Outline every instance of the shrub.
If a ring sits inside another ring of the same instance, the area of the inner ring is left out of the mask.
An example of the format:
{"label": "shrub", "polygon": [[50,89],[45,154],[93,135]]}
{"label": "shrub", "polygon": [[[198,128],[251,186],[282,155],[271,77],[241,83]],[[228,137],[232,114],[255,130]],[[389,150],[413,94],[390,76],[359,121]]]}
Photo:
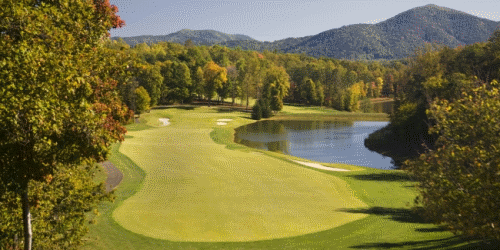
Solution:
{"label": "shrub", "polygon": [[254,105],[252,109],[252,113],[251,115],[252,119],[256,120],[260,120],[262,117],[262,111],[261,107],[259,103],[258,103]]}

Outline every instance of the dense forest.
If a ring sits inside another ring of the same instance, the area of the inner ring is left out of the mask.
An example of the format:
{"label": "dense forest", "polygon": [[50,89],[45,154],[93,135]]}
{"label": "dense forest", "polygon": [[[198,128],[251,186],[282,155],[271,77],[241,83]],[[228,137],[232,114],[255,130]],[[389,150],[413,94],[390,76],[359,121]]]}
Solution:
{"label": "dense forest", "polygon": [[106,42],[110,52],[129,66],[132,78],[130,83],[118,86],[124,101],[133,111],[138,111],[133,92],[140,86],[146,89],[151,99],[150,106],[177,103],[188,103],[196,99],[204,99],[211,101],[214,96],[219,100],[231,98],[233,105],[237,98],[248,107],[248,98],[258,99],[266,95],[266,86],[283,84],[279,92],[279,107],[283,102],[307,105],[322,105],[335,108],[339,110],[356,111],[360,108],[360,100],[364,98],[375,98],[397,94],[399,81],[406,67],[403,61],[379,62],[366,62],[309,57],[304,55],[249,51],[228,48],[217,45],[209,46],[195,46],[189,40],[183,45],[177,43],[161,42],[150,45],[143,43],[131,48],[124,42],[115,40]]}

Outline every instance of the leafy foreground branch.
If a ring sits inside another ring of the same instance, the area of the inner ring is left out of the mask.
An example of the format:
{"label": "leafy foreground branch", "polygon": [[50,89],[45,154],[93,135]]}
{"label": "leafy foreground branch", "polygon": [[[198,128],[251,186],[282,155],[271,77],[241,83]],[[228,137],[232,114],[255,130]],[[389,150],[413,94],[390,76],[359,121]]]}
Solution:
{"label": "leafy foreground branch", "polygon": [[[42,181],[30,181],[28,195],[31,199],[29,203],[32,218],[32,228],[34,232],[33,243],[35,249],[74,249],[83,243],[82,239],[88,231],[87,224],[95,222],[93,217],[98,215],[97,206],[102,200],[114,201],[113,192],[106,194],[103,183],[95,184],[92,178],[96,168],[90,167],[68,167],[60,169],[54,176],[48,176]],[[21,201],[16,193],[0,189],[0,217],[2,222],[0,226],[0,248],[15,249],[22,244],[23,227],[22,218]]]}
{"label": "leafy foreground branch", "polygon": [[[74,245],[83,234],[82,227],[83,213],[103,197],[102,188],[93,187],[85,177],[87,171],[77,172],[77,166],[90,166],[105,159],[111,144],[122,139],[126,130],[121,124],[129,118],[128,110],[122,105],[118,95],[114,90],[118,83],[115,79],[115,75],[125,75],[123,65],[115,65],[111,71],[108,64],[112,59],[104,57],[103,41],[109,29],[123,26],[123,21],[115,14],[118,10],[106,0],[88,0],[71,1],[67,0],[45,1],[26,0],[16,1],[8,0],[0,2],[0,79],[0,192],[2,212],[0,238],[1,248],[12,246],[12,236],[19,235],[25,249],[32,249],[32,242],[35,249],[66,248]],[[23,222],[23,235],[18,232],[21,217]]]}

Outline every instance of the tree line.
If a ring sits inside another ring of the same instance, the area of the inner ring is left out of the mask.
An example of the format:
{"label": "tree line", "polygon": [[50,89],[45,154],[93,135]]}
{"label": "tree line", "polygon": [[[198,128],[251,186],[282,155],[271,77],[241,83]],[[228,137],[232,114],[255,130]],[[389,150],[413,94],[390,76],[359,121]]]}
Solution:
{"label": "tree line", "polygon": [[106,42],[108,47],[129,63],[134,76],[133,82],[119,87],[125,103],[138,114],[144,109],[136,107],[134,101],[139,99],[134,93],[136,88],[143,87],[148,93],[151,100],[149,106],[177,103],[187,103],[202,99],[211,102],[215,96],[218,102],[230,98],[233,105],[238,98],[248,108],[249,98],[262,99],[259,103],[277,111],[285,103],[326,106],[340,110],[355,111],[360,110],[359,101],[366,98],[389,97],[395,95],[398,90],[397,86],[406,67],[405,61],[371,62],[340,60],[328,58],[315,58],[303,55],[268,52],[244,51],[239,48],[231,49],[217,45],[209,46],[195,46],[189,40],[184,44],[161,42],[150,44],[142,43],[131,48],[121,39]]}

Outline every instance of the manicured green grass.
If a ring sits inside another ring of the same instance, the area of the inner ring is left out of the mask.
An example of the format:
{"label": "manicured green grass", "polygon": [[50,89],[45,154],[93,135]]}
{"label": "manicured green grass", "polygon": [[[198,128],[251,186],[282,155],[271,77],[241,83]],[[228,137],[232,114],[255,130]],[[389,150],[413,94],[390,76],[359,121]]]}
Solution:
{"label": "manicured green grass", "polygon": [[314,106],[309,106],[311,107],[306,106],[302,107],[298,106],[284,105],[282,110],[281,113],[286,114],[322,114],[326,112],[327,113],[340,113],[340,112],[331,108]]}
{"label": "manicured green grass", "polygon": [[[206,112],[193,116],[197,112],[181,111],[174,114],[171,125],[159,128],[130,132],[133,137],[122,144],[120,151],[129,157],[146,172],[143,188],[116,209],[112,217],[125,228],[147,236],[177,241],[241,241],[258,240],[287,237],[326,230],[366,216],[362,214],[345,213],[339,209],[364,207],[366,205],[352,195],[346,183],[338,178],[297,166],[286,161],[264,155],[257,157],[253,153],[230,150],[213,142],[209,135],[219,117],[228,115]],[[154,124],[154,120],[164,115],[171,114],[174,110],[155,111],[145,119],[150,119],[146,124]]]}
{"label": "manicured green grass", "polygon": [[[481,243],[466,243],[433,225],[424,223],[419,217],[412,213],[409,207],[416,194],[411,180],[403,171],[388,171],[338,164],[323,164],[329,166],[357,170],[349,172],[330,172],[307,167],[289,161],[296,158],[276,153],[246,148],[233,143],[231,130],[235,127],[254,121],[242,117],[249,115],[237,112],[222,114],[207,108],[198,108],[191,111],[176,109],[152,111],[151,119],[145,114],[142,119],[153,128],[130,132],[133,137],[124,142],[118,151],[118,145],[114,146],[111,161],[124,172],[124,178],[117,190],[117,202],[103,204],[97,225],[92,226],[84,249],[304,249],[467,249]],[[154,127],[153,120],[161,116],[170,117],[172,124],[166,127]],[[224,227],[228,221],[244,222],[234,229],[240,234],[234,235]],[[279,234],[292,236],[282,238],[237,242],[243,240],[251,240],[248,235],[258,238],[282,237]],[[235,119],[224,126],[217,126],[216,121],[223,118]],[[221,240],[225,238],[230,242],[205,242],[215,238]],[[280,226],[284,224],[304,226],[297,228]],[[320,229],[310,224],[311,221],[325,227]],[[211,229],[213,233],[207,238],[206,229]],[[237,195],[245,192],[246,200]],[[156,239],[145,235],[164,238],[169,240]],[[343,224],[353,218],[363,218]],[[147,228],[140,223],[149,224]]]}
{"label": "manicured green grass", "polygon": [[382,113],[364,113],[354,112],[338,111],[331,108],[314,106],[308,107],[303,107],[284,105],[283,110],[277,113],[278,114],[270,119],[291,119],[292,116],[294,120],[301,119],[310,119],[333,120],[351,120],[374,121],[389,121],[389,115]]}

